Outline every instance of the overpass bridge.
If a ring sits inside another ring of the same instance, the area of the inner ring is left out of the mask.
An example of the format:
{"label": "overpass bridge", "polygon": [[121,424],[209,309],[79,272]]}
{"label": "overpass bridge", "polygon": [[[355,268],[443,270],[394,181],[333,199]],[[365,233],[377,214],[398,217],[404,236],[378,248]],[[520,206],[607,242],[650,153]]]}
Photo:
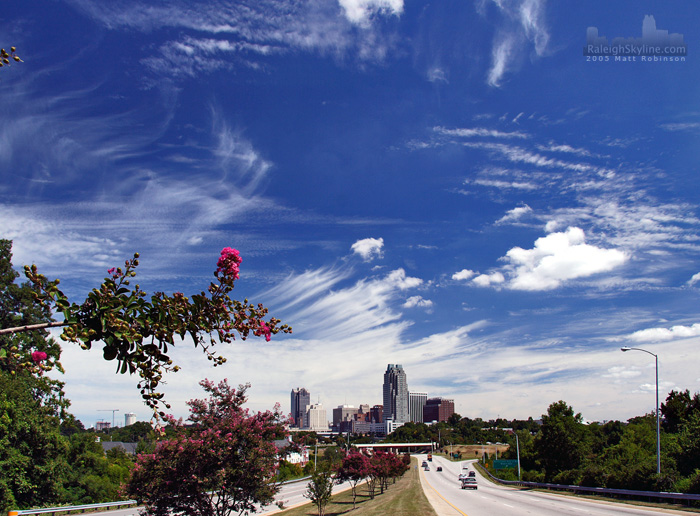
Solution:
{"label": "overpass bridge", "polygon": [[360,444],[351,444],[355,447],[362,451],[365,450],[373,450],[371,451],[379,450],[397,453],[425,453],[432,452],[435,448],[435,443],[429,442],[423,443],[382,443]]}

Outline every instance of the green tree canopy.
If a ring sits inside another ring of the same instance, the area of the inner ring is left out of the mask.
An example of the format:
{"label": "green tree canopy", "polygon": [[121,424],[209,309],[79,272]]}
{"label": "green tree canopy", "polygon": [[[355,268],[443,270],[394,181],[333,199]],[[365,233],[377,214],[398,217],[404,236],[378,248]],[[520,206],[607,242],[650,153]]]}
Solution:
{"label": "green tree canopy", "polygon": [[572,408],[561,400],[550,405],[547,414],[542,416],[542,426],[535,443],[535,447],[545,471],[545,480],[550,481],[559,473],[566,470],[572,470],[579,467],[585,454],[582,418],[580,414],[575,414]]}

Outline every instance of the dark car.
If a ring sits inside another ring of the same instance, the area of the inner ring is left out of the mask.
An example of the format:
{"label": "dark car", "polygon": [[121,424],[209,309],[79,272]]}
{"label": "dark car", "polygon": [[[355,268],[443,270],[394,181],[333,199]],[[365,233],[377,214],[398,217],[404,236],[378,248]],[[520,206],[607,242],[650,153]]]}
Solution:
{"label": "dark car", "polygon": [[437,470],[438,472],[442,472],[442,468],[441,466],[437,466]]}
{"label": "dark car", "polygon": [[475,471],[471,470],[470,472],[469,470],[468,477],[475,477],[476,475]]}

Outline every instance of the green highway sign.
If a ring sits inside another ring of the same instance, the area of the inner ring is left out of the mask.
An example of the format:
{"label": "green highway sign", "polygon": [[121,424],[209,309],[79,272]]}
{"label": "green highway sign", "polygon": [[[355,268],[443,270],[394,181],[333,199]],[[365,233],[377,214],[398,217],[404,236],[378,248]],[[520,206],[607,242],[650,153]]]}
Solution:
{"label": "green highway sign", "polygon": [[517,468],[518,462],[517,460],[506,460],[501,459],[493,461],[493,469],[513,469]]}

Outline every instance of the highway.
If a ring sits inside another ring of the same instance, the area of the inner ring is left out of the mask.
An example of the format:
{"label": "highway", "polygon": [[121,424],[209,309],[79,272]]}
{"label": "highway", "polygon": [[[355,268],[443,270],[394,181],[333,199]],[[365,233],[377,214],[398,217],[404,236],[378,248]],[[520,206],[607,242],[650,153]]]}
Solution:
{"label": "highway", "polygon": [[[670,514],[687,515],[692,513],[684,511],[640,507],[627,504],[577,498],[570,496],[525,490],[521,490],[495,484],[488,480],[477,471],[478,490],[462,490],[458,478],[463,466],[474,469],[472,460],[456,463],[434,455],[428,471],[420,470],[425,491],[439,516],[520,516],[524,515],[547,516],[618,516],[622,515],[649,516],[653,514]],[[418,455],[419,465],[428,455]],[[443,470],[439,473],[436,466],[442,466]]]}
{"label": "highway", "polygon": [[[308,480],[299,482],[291,483],[283,485],[275,500],[284,502],[284,509],[310,502],[303,495],[307,488]],[[130,508],[112,510],[97,512],[83,513],[87,515],[92,514],[103,516],[139,516],[139,509],[135,507]],[[280,511],[274,504],[266,507],[263,511],[255,514],[273,514]],[[350,483],[343,483],[345,484],[335,485],[333,489],[334,494],[350,488]]]}

